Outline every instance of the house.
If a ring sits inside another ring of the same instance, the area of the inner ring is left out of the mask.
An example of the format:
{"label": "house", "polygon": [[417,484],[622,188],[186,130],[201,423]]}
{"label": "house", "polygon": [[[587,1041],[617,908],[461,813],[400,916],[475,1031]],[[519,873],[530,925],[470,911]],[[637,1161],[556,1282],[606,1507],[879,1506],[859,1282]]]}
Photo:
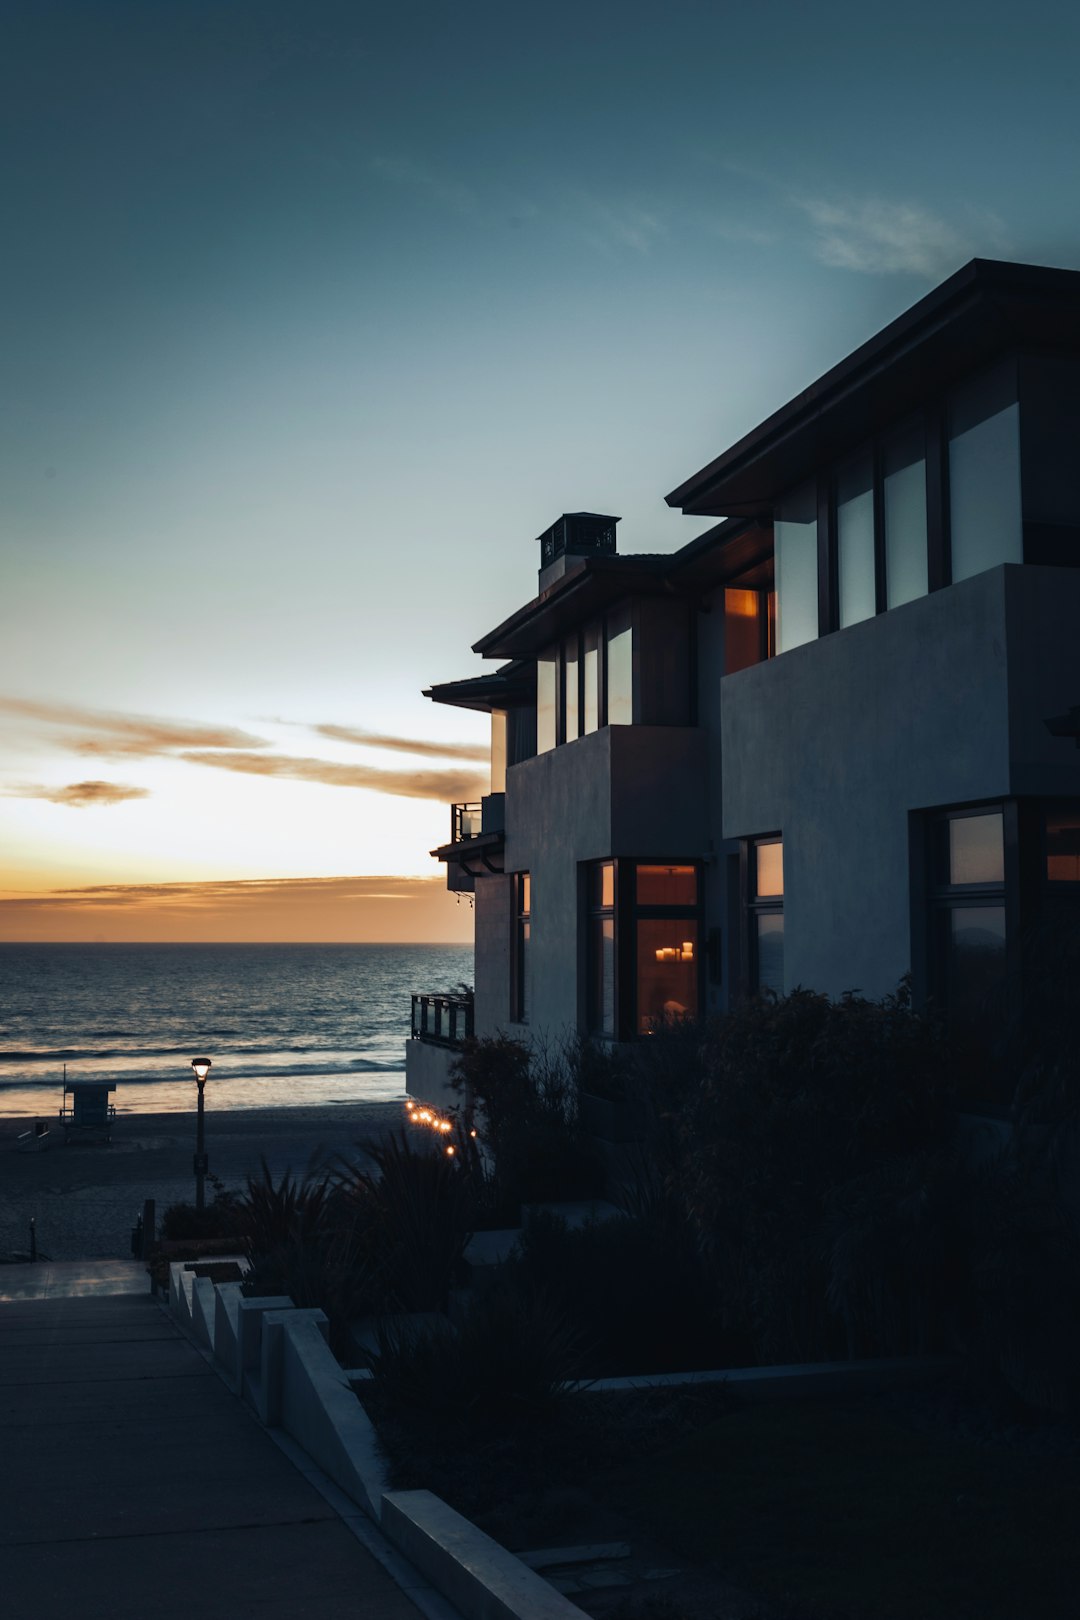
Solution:
{"label": "house", "polygon": [[753,990],[888,993],[910,972],[916,1001],[942,1010],[956,1027],[985,1034],[1011,997],[1025,951],[1048,929],[1080,929],[1080,440],[1080,273],[974,260],[667,496],[669,506],[720,521],[673,555],[619,555],[616,516],[568,512],[542,534],[537,594],[474,645],[494,671],[430,688],[430,699],[491,714],[492,792],[477,806],[455,806],[451,841],[437,850],[451,886],[475,898],[475,1000],[451,1030],[416,1016],[408,1053],[408,1090],[435,1103],[467,1013],[475,1032],[630,1040],[671,1019],[713,1013]]}

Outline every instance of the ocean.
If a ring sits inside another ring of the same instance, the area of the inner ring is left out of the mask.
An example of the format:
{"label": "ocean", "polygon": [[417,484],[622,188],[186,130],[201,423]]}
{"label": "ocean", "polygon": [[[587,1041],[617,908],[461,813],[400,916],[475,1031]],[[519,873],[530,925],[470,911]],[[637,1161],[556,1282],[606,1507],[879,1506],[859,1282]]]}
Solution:
{"label": "ocean", "polygon": [[346,944],[188,945],[0,944],[0,1116],[45,1116],[60,1107],[65,1064],[69,1080],[106,1080],[115,1085],[117,1113],[191,1111],[194,1091],[191,1057],[212,1058],[207,1098],[217,1108],[279,1107],[394,1100],[404,1095],[404,1047],[410,1033],[411,994],[448,991],[472,980],[472,948],[465,946]]}

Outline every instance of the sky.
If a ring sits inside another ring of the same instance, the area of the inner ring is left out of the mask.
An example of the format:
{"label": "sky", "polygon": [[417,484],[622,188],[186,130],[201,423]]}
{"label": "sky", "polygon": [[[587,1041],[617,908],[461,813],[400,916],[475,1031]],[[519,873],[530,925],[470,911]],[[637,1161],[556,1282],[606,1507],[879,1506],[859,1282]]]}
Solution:
{"label": "sky", "polygon": [[662,496],[974,255],[1080,268],[1080,9],[1073,4],[906,4],[588,0],[534,4],[205,0],[4,0],[0,29],[0,939],[469,939],[473,920],[427,852],[450,836],[448,804],[485,791],[486,718],[424,700],[423,686],[483,671],[469,646],[535,593],[538,534],[566,509],[619,514],[619,550],[672,551],[709,525],[667,510]]}

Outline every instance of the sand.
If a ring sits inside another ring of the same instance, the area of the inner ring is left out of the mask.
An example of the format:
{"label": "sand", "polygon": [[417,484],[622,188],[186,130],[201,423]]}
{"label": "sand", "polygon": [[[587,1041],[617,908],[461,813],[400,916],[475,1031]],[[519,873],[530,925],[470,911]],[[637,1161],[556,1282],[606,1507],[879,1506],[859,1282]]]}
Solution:
{"label": "sand", "polygon": [[[0,1258],[28,1251],[31,1217],[35,1220],[38,1252],[54,1260],[130,1257],[131,1230],[146,1198],[156,1199],[158,1218],[170,1203],[194,1201],[192,1158],[195,1142],[195,1113],[122,1114],[114,1123],[111,1144],[65,1143],[58,1127],[50,1131],[50,1149],[40,1153],[17,1152],[16,1137],[32,1123],[24,1119],[0,1119]],[[241,1187],[248,1172],[259,1174],[263,1157],[277,1180],[288,1168],[299,1174],[311,1164],[340,1155],[359,1156],[358,1143],[404,1125],[404,1105],[396,1101],[321,1106],[206,1112],[206,1143],[210,1173],[230,1187]]]}

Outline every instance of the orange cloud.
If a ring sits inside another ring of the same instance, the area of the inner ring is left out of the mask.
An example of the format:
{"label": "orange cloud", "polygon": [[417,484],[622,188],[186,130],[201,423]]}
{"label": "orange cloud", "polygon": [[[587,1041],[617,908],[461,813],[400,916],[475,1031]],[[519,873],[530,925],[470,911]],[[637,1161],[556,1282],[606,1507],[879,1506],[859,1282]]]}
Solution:
{"label": "orange cloud", "polygon": [[314,758],[232,751],[210,751],[188,750],[178,756],[188,762],[253,775],[287,779],[339,787],[368,789],[392,795],[444,802],[478,800],[485,790],[484,778],[475,774],[456,771],[420,771],[388,770],[373,766],[332,762]]}
{"label": "orange cloud", "polygon": [[36,799],[76,808],[112,805],[130,800],[148,797],[150,792],[146,788],[101,780],[89,780],[58,787],[28,784],[6,790],[4,796]]}
{"label": "orange cloud", "polygon": [[7,941],[168,941],[466,943],[472,938],[472,910],[447,893],[443,877],[352,876],[348,877],[97,885],[8,894],[0,899],[0,939]]}
{"label": "orange cloud", "polygon": [[66,745],[83,754],[109,757],[158,755],[179,748],[215,748],[246,749],[267,747],[266,741],[239,728],[88,709],[73,705],[48,703],[0,696],[0,711],[94,735],[64,738]]}
{"label": "orange cloud", "polygon": [[331,739],[391,751],[398,751],[418,756],[485,763],[489,756],[488,746],[481,744],[443,743],[432,740],[413,739],[382,735],[361,729],[323,722],[312,727],[317,734]]}

